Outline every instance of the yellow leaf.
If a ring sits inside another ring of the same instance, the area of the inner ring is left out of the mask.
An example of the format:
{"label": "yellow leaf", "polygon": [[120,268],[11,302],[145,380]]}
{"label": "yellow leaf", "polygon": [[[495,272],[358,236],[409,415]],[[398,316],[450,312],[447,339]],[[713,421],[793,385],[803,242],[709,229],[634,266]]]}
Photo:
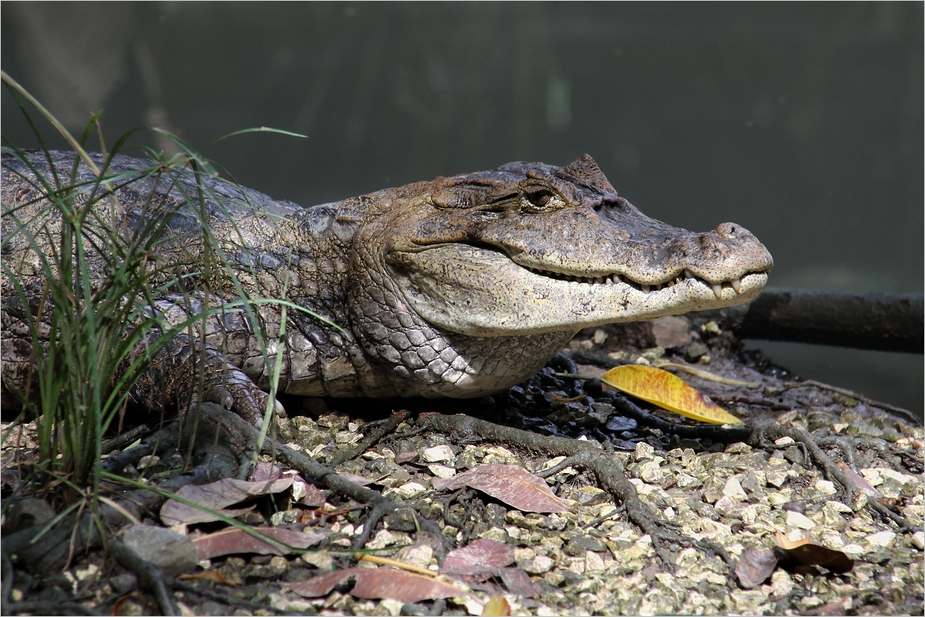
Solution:
{"label": "yellow leaf", "polygon": [[649,402],[679,415],[709,423],[720,424],[740,424],[742,421],[728,413],[702,393],[687,384],[678,377],[661,369],[640,365],[625,365],[611,369],[601,377],[601,381],[621,391]]}
{"label": "yellow leaf", "polygon": [[502,595],[493,595],[484,606],[481,614],[483,617],[502,616],[508,616],[512,614],[510,605]]}

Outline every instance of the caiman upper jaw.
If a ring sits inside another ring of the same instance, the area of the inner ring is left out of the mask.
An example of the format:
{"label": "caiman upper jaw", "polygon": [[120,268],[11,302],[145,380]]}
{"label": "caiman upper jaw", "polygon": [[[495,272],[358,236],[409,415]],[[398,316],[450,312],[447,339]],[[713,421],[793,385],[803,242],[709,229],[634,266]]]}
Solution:
{"label": "caiman upper jaw", "polygon": [[626,284],[644,293],[672,287],[690,279],[697,281],[711,289],[717,299],[722,299],[722,289],[727,288],[740,294],[742,278],[750,274],[769,273],[773,267],[773,259],[764,246],[749,232],[735,223],[723,223],[713,231],[701,234],[695,234],[675,228],[678,238],[651,248],[639,242],[627,240],[613,256],[597,252],[598,264],[592,259],[575,264],[558,261],[543,263],[532,253],[520,252],[510,255],[513,262],[538,274],[560,280],[597,284]]}

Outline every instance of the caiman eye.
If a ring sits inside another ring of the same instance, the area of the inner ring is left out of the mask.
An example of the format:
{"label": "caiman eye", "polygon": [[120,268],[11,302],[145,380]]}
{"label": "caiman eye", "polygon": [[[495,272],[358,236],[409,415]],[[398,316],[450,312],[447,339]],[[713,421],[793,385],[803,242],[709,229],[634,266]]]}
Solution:
{"label": "caiman eye", "polygon": [[554,192],[545,188],[524,191],[523,196],[523,202],[524,210],[530,212],[537,212],[564,205],[564,201]]}

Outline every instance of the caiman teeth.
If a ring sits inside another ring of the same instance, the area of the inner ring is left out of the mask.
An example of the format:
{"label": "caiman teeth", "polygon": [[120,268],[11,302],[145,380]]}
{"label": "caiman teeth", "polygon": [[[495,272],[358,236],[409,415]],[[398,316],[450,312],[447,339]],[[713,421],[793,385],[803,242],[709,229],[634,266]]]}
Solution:
{"label": "caiman teeth", "polygon": [[602,284],[607,285],[626,284],[644,293],[667,289],[683,283],[686,279],[693,279],[709,287],[717,299],[722,299],[722,291],[724,287],[731,287],[737,294],[741,293],[741,278],[736,278],[720,283],[712,283],[697,276],[689,269],[684,269],[682,273],[663,283],[638,283],[629,278],[618,273],[593,277],[584,277],[541,270],[532,268],[527,268],[537,274],[576,284]]}
{"label": "caiman teeth", "polygon": [[736,278],[737,279],[733,279],[729,282],[731,286],[737,294],[740,293],[740,279]]}

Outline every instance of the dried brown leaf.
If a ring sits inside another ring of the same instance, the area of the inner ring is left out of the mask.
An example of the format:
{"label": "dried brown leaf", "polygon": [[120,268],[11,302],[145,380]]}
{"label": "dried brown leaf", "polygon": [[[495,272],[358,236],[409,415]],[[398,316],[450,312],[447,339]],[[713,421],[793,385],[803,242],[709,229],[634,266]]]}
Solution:
{"label": "dried brown leaf", "polygon": [[475,568],[497,568],[504,567],[514,562],[514,549],[510,545],[488,539],[482,538],[471,542],[467,546],[452,550],[447,556],[440,571],[446,571]]}
{"label": "dried brown leaf", "polygon": [[326,595],[335,587],[351,577],[355,579],[354,588],[349,592],[354,596],[367,599],[392,599],[402,602],[411,603],[425,600],[461,596],[467,593],[466,589],[430,577],[391,568],[368,569],[364,568],[350,568],[320,575],[299,583],[295,583],[288,586],[293,592],[306,597],[316,597]]}
{"label": "dried brown leaf", "polygon": [[282,469],[277,465],[267,462],[259,461],[255,466],[250,476],[249,480],[253,482],[266,482],[279,479],[284,476]]}
{"label": "dried brown leaf", "polygon": [[268,527],[254,528],[256,532],[280,542],[278,544],[257,538],[241,529],[236,527],[232,527],[217,532],[196,538],[193,541],[200,559],[209,559],[223,555],[247,553],[278,555],[285,555],[294,551],[283,545],[299,549],[304,549],[319,543],[328,534],[317,532],[305,533],[289,529]]}
{"label": "dried brown leaf", "polygon": [[[292,485],[292,477],[266,482],[251,482],[232,478],[228,478],[212,483],[198,486],[188,485],[178,490],[176,495],[206,508],[223,513],[228,516],[236,516],[251,509],[236,510],[222,510],[230,506],[255,496],[282,492]],[[180,523],[189,524],[220,520],[218,516],[203,511],[170,498],[161,508],[160,516],[163,523],[170,526]]]}
{"label": "dried brown leaf", "polygon": [[847,573],[853,568],[854,561],[843,552],[818,545],[807,539],[803,538],[791,540],[779,532],[775,532],[775,539],[779,547],[784,550],[787,555],[802,565],[818,565],[836,573]]}
{"label": "dried brown leaf", "polygon": [[743,552],[735,568],[735,573],[742,588],[751,589],[761,584],[770,577],[777,565],[778,561],[773,551],[748,547]]}
{"label": "dried brown leaf", "polygon": [[525,512],[537,512],[542,513],[559,512],[566,509],[567,502],[554,495],[543,479],[531,474],[520,466],[505,464],[481,465],[447,479],[436,478],[431,482],[436,490],[454,490],[468,486],[481,491],[513,507]]}

